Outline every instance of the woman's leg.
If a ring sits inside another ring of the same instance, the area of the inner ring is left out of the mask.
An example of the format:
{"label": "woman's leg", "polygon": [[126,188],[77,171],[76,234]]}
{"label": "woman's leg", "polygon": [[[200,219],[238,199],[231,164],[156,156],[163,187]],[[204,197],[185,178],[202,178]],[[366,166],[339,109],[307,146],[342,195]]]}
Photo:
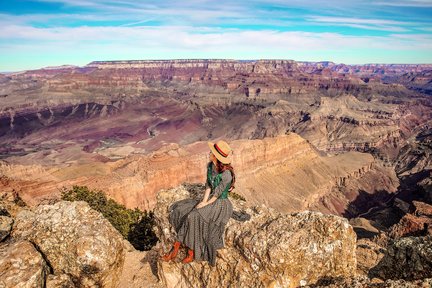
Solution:
{"label": "woman's leg", "polygon": [[187,255],[182,261],[183,264],[184,262],[184,264],[192,262],[194,259],[194,250],[188,248]]}
{"label": "woman's leg", "polygon": [[185,218],[184,225],[179,229],[178,234],[178,240],[188,247],[187,257],[183,260],[187,261],[183,263],[191,262],[194,259],[200,259],[203,251],[204,241],[204,236],[207,232],[207,228],[205,224],[205,221],[197,210],[198,209],[193,209]]}
{"label": "woman's leg", "polygon": [[179,249],[181,245],[182,244],[178,241],[177,240],[174,244],[172,250],[171,248],[171,252],[163,256],[162,259],[165,261],[169,261],[173,259],[177,256]]}

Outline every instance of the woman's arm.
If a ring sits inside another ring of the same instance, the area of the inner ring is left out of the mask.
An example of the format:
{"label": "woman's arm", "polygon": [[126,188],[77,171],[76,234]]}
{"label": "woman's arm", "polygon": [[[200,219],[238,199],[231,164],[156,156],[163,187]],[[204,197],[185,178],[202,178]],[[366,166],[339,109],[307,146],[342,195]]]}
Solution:
{"label": "woman's arm", "polygon": [[202,200],[196,207],[196,208],[200,208],[205,206],[207,202],[208,198],[210,194],[211,189],[209,187],[205,189],[205,192]]}
{"label": "woman's arm", "polygon": [[201,202],[207,202],[210,194],[211,189],[210,188],[210,187],[206,189],[204,194],[203,199]]}
{"label": "woman's arm", "polygon": [[204,201],[204,200],[197,205],[196,208],[201,208],[214,202],[218,199],[217,197],[213,196],[212,197],[210,200],[206,201]]}
{"label": "woman's arm", "polygon": [[230,182],[232,180],[231,173],[232,172],[226,171],[222,174],[222,179],[218,186],[215,189],[215,191],[211,199],[209,201],[208,199],[210,191],[210,188],[207,192],[207,189],[206,192],[204,196],[203,201],[199,203],[196,207],[197,208],[201,208],[214,202],[215,202],[222,193],[226,187]]}

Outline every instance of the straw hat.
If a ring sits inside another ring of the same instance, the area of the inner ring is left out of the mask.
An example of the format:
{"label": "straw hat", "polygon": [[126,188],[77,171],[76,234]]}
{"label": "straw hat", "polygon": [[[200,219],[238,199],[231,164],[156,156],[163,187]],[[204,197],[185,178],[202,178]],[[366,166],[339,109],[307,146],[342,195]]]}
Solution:
{"label": "straw hat", "polygon": [[232,151],[230,147],[225,141],[221,140],[216,143],[208,142],[209,147],[211,151],[220,162],[224,164],[229,164],[231,163],[231,159],[230,155]]}

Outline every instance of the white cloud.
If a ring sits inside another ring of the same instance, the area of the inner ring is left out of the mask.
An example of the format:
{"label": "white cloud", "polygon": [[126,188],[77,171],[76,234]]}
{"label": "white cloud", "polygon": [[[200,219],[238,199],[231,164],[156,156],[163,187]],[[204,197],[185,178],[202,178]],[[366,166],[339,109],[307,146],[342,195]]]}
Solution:
{"label": "white cloud", "polygon": [[374,30],[394,32],[410,32],[412,28],[416,28],[417,26],[424,25],[423,23],[415,22],[408,22],[391,20],[379,19],[354,18],[340,17],[317,16],[310,16],[305,19],[311,22],[317,24],[324,25],[341,26],[357,28],[361,29]]}
{"label": "white cloud", "polygon": [[389,6],[400,7],[432,7],[432,1],[428,0],[414,0],[396,1],[390,0],[388,1],[372,2],[373,5]]}
{"label": "white cloud", "polygon": [[127,49],[131,46],[145,49],[157,47],[163,49],[178,49],[210,51],[227,50],[256,50],[265,51],[266,49],[313,50],[366,49],[364,48],[411,50],[418,48],[432,47],[432,35],[426,34],[394,34],[387,37],[357,36],[344,35],[336,33],[284,32],[269,30],[262,30],[258,31],[233,29],[227,30],[204,27],[171,26],[151,27],[113,27],[37,28],[29,26],[7,25],[0,30],[0,43],[5,43],[12,39],[17,43],[21,42],[42,47],[66,46],[71,45],[84,50],[87,45],[98,46],[102,49],[106,46],[113,45]]}
{"label": "white cloud", "polygon": [[307,19],[318,22],[335,23],[342,23],[357,24],[378,25],[412,25],[417,23],[397,21],[392,20],[374,19],[356,18],[340,17],[318,16],[312,16]]}

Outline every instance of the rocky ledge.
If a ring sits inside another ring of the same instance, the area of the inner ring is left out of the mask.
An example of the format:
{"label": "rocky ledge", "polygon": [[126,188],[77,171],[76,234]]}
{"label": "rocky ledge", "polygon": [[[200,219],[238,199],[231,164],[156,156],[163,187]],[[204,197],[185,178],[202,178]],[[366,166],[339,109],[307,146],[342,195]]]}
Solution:
{"label": "rocky ledge", "polygon": [[[32,209],[23,208],[14,217],[12,232],[0,243],[0,287],[117,287],[122,272],[125,255],[125,246],[123,238],[101,214],[90,208],[86,202],[71,202],[61,201],[51,205],[41,205]],[[0,196],[0,207],[3,204]]]}
{"label": "rocky ledge", "polygon": [[[380,246],[378,242],[365,239],[357,240],[353,229],[345,219],[337,216],[308,211],[289,214],[284,214],[263,206],[249,206],[243,201],[231,199],[236,212],[244,210],[252,217],[243,223],[230,218],[225,233],[225,248],[218,251],[216,267],[210,267],[207,262],[194,262],[184,265],[180,261],[184,255],[180,255],[174,262],[162,262],[159,256],[170,248],[175,236],[168,222],[167,209],[173,202],[189,197],[201,198],[203,187],[199,185],[183,185],[177,188],[159,191],[155,208],[156,228],[160,241],[150,252],[135,251],[100,213],[93,210],[84,202],[68,202],[62,201],[52,204],[40,205],[31,209],[15,204],[20,203],[14,194],[0,192],[0,213],[3,238],[0,242],[0,287],[193,287],[297,287],[301,286],[318,287],[429,287],[432,283],[432,236],[412,237],[400,237]],[[430,217],[431,209],[428,205],[415,203],[417,217]]]}
{"label": "rocky ledge", "polygon": [[[168,262],[158,261],[158,272],[160,280],[168,287],[297,287],[315,283],[322,278],[335,278],[339,277],[348,278],[354,276],[356,269],[356,236],[352,228],[344,218],[308,211],[291,214],[282,214],[263,206],[258,206],[246,208],[238,202],[233,200],[235,210],[244,209],[252,218],[245,222],[239,222],[233,219],[228,222],[225,237],[225,248],[218,251],[217,263],[215,267],[209,266],[207,262],[194,262],[188,265],[184,265],[180,262]],[[160,250],[168,251],[174,237],[173,231],[169,224],[167,211],[170,204],[179,200],[191,197],[191,193],[183,187],[159,192],[156,206],[154,211],[158,224],[158,235],[161,241],[158,245]],[[192,188],[192,197],[197,196]]]}

